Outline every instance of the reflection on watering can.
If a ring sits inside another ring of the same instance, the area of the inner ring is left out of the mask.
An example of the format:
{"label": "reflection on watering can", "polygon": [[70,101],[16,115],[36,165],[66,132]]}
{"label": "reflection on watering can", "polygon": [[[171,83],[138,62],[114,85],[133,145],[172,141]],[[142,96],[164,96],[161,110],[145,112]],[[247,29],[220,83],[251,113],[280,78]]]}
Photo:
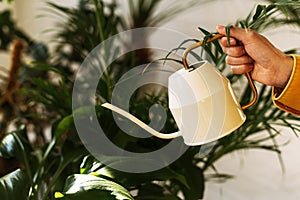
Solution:
{"label": "reflection on watering can", "polygon": [[[122,115],[138,125],[153,135],[160,138],[169,139],[182,136],[186,144],[191,146],[200,145],[211,142],[228,135],[242,125],[247,118],[242,111],[254,104],[257,98],[257,92],[249,73],[245,74],[248,80],[253,93],[253,98],[248,104],[241,107],[239,103],[228,79],[224,76],[212,65],[205,60],[189,66],[186,59],[189,52],[195,48],[202,46],[203,41],[200,41],[187,48],[183,54],[182,60],[184,65],[184,69],[178,70],[168,78],[169,107],[179,129],[178,132],[166,134],[160,133],[147,125],[129,113],[111,104],[107,103],[102,104],[102,106]],[[222,37],[224,37],[218,34],[213,37],[208,39],[206,43],[211,42]]]}

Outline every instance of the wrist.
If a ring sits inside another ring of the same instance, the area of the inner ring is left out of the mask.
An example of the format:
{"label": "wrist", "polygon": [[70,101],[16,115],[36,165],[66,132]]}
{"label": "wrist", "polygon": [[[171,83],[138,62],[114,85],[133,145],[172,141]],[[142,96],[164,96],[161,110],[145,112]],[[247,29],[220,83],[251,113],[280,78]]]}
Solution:
{"label": "wrist", "polygon": [[293,57],[289,55],[285,55],[284,59],[282,60],[281,65],[279,68],[278,73],[276,77],[276,81],[274,85],[276,87],[279,89],[284,89],[286,86],[291,76],[293,70],[294,64],[294,59]]}

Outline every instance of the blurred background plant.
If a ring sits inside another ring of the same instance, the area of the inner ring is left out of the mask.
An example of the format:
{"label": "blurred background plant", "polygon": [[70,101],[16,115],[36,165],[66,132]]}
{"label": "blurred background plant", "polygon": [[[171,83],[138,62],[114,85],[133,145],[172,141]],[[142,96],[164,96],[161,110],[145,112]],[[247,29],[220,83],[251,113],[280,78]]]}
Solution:
{"label": "blurred background plant", "polygon": [[[259,85],[259,101],[245,112],[247,119],[246,123],[232,134],[215,143],[197,147],[189,147],[185,154],[169,166],[154,172],[135,174],[121,172],[110,168],[94,158],[86,151],[77,134],[73,120],[71,92],[77,70],[89,52],[101,42],[122,31],[134,28],[161,25],[175,15],[198,4],[212,2],[191,0],[184,4],[172,2],[159,12],[158,8],[165,0],[128,0],[129,14],[118,13],[119,6],[116,1],[88,0],[79,0],[77,8],[70,8],[49,2],[50,13],[60,16],[64,20],[58,21],[57,27],[51,29],[53,41],[55,45],[53,53],[49,53],[47,45],[29,36],[25,32],[18,28],[9,11],[0,12],[0,49],[9,52],[9,47],[13,45],[11,64],[10,68],[1,67],[0,131],[2,139],[0,145],[0,195],[1,199],[94,199],[184,199],[191,200],[203,198],[205,183],[208,179],[225,180],[233,176],[219,173],[214,163],[224,156],[237,150],[258,148],[273,151],[280,157],[280,149],[275,137],[280,134],[276,125],[288,127],[297,134],[299,126],[294,122],[297,118],[275,108],[271,101],[271,91],[268,87]],[[262,32],[269,28],[287,25],[300,26],[300,3],[292,0],[266,0],[266,5],[259,5],[253,9],[245,19],[239,20],[234,25],[241,27],[247,27]],[[112,88],[123,74],[135,66],[153,61],[151,49],[143,49],[124,56],[113,63],[105,75],[99,81],[99,87],[97,95],[101,100],[110,102]],[[98,119],[111,141],[125,149],[137,152],[151,152],[167,143],[155,138],[144,139],[129,137],[117,127],[110,112],[97,107]],[[144,95],[133,98],[130,107],[131,112],[146,123],[150,121],[147,112],[152,105],[158,103],[168,110],[167,95],[163,89],[160,93],[144,91]],[[218,43],[214,42],[203,47],[203,53],[196,58],[207,57],[222,71],[226,69],[225,56]],[[251,91],[247,83],[237,89],[241,95],[241,105],[249,101]],[[165,133],[177,129],[169,112],[169,116],[164,127]],[[243,77],[228,73],[228,77],[233,84],[243,82]],[[178,51],[183,50],[191,41],[183,41],[183,46],[173,48]],[[148,35],[144,35],[139,42],[145,45],[148,41]],[[32,62],[26,64],[21,57],[31,57]],[[207,155],[199,156],[199,150],[208,149]],[[214,33],[201,29],[207,38]],[[262,130],[268,132],[267,136],[259,137]],[[206,173],[208,169],[213,169],[215,174]],[[295,49],[286,53],[296,53]],[[75,112],[85,112],[84,109]]]}

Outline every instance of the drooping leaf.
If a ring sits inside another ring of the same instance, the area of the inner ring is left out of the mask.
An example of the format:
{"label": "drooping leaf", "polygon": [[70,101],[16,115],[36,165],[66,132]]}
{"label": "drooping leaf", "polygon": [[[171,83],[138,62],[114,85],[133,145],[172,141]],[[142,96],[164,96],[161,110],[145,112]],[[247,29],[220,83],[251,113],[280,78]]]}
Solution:
{"label": "drooping leaf", "polygon": [[252,19],[255,21],[256,20],[263,14],[265,13],[262,11],[266,10],[266,6],[264,5],[258,5],[256,9],[255,13]]}

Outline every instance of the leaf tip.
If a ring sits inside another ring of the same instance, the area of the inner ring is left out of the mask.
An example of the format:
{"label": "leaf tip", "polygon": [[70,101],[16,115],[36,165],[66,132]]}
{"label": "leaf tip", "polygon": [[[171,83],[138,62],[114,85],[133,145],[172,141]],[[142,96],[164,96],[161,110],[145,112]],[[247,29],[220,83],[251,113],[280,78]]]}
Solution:
{"label": "leaf tip", "polygon": [[63,194],[59,192],[55,192],[54,197],[56,198],[54,199],[59,199],[64,197],[64,195]]}

